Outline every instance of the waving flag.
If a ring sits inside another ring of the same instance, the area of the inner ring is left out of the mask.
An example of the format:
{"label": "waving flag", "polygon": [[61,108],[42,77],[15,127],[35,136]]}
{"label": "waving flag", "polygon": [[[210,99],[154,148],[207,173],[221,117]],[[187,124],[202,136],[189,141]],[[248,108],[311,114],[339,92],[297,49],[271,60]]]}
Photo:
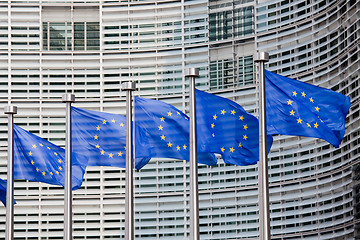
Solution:
{"label": "waving flag", "polygon": [[7,182],[5,180],[1,179],[0,180],[0,200],[6,208],[6,196]]}
{"label": "waving flag", "polygon": [[334,91],[309,84],[279,75],[266,70],[265,71],[266,103],[267,119],[267,128],[268,134],[277,134],[303,136],[323,139],[338,148],[345,133],[345,119],[350,107],[350,98]]}
{"label": "waving flag", "polygon": [[[155,100],[138,97],[135,97],[135,124],[137,129],[135,135],[135,155],[138,157],[142,156],[145,157],[171,158],[189,161],[190,156],[189,147],[189,117],[174,107],[164,102]],[[198,163],[201,163],[209,165],[216,165],[216,157],[212,154],[198,152]]]}
{"label": "waving flag", "polygon": [[[113,114],[82,109],[81,108],[71,107],[72,115],[72,150],[80,156],[87,159],[87,166],[108,166],[125,168],[126,164],[126,120],[125,116],[118,114]],[[150,158],[143,157],[143,158],[135,158],[135,168],[140,169],[148,162]]]}
{"label": "waving flag", "polygon": [[[65,150],[25,130],[14,124],[14,179],[23,179],[31,181],[43,182],[50,184],[64,186],[65,168]],[[76,154],[73,154],[72,159],[72,182],[73,190],[80,188],[82,183],[86,165],[83,163],[76,161]]]}
{"label": "waving flag", "polygon": [[[256,164],[259,158],[259,123],[257,118],[248,113],[238,104],[231,100],[198,90],[196,90],[197,132],[198,130],[198,145],[199,151],[206,151],[221,154],[222,157],[225,163],[240,165],[249,165]],[[268,146],[268,150],[270,150],[272,143],[272,138],[269,134],[267,138]]]}

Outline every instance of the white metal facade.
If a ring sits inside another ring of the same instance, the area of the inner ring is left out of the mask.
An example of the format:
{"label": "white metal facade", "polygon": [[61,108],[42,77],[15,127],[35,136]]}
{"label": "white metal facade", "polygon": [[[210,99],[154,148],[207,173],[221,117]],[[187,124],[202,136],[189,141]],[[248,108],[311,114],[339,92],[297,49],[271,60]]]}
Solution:
{"label": "white metal facade", "polygon": [[[276,136],[269,158],[272,239],[355,239],[357,235],[359,192],[358,188],[360,127],[359,106],[359,68],[360,2],[352,0],[253,1],[249,0],[137,1],[0,1],[0,105],[15,104],[19,109],[14,123],[59,145],[64,146],[65,104],[61,103],[61,94],[75,93],[77,101],[73,106],[114,113],[125,114],[125,94],[121,92],[121,82],[136,81],[138,89],[134,94],[166,101],[186,112],[188,108],[187,92],[188,85],[183,73],[186,67],[199,67],[201,77],[197,80],[198,88],[235,100],[256,116],[256,86],[254,82],[252,56],[255,50],[268,51],[270,55],[269,70],[343,93],[351,97],[352,104],[346,123],[347,131],[342,144],[338,150],[321,140],[291,136]],[[201,239],[258,239],[258,199],[256,166],[240,167],[220,163],[215,167],[199,166],[200,227]],[[136,239],[189,239],[189,174],[187,162],[167,159],[154,159],[136,174],[135,187]],[[74,239],[122,239],[124,235],[124,213],[125,175],[123,169],[104,167],[92,167],[87,170],[82,188],[74,192]],[[15,239],[63,239],[63,189],[41,183],[17,180],[15,184]],[[0,119],[0,177],[6,179],[7,122],[4,114]],[[0,208],[0,239],[5,235],[5,208]]]}

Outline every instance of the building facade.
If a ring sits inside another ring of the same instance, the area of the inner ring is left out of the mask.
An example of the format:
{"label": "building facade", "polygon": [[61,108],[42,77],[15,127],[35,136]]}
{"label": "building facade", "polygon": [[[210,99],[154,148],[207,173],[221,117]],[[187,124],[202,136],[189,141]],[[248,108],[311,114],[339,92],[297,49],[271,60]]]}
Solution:
{"label": "building facade", "polygon": [[[189,67],[199,67],[201,76],[197,80],[197,88],[234,100],[243,106],[249,113],[257,115],[255,68],[252,55],[257,51],[267,51],[271,55],[266,69],[306,82],[340,92],[350,97],[352,104],[346,122],[346,133],[340,148],[334,148],[323,140],[293,136],[275,136],[269,159],[271,226],[272,239],[359,239],[360,195],[360,115],[359,99],[360,3],[355,0],[300,0],[296,1],[244,0],[148,0],[140,1],[106,0],[53,1],[11,0],[0,2],[0,102],[2,106],[13,104],[19,108],[14,123],[60,146],[64,146],[65,130],[65,104],[60,102],[62,94],[73,93],[77,96],[74,106],[98,111],[125,114],[125,93],[121,91],[121,83],[134,80],[138,86],[135,95],[157,99],[171,104],[188,113],[188,83],[183,71]],[[258,207],[257,166],[245,167],[226,165],[220,161],[216,167],[199,166],[200,229],[202,239],[258,239]],[[184,161],[168,159],[154,159],[135,175],[135,239],[189,239],[189,164]],[[125,226],[125,174],[123,169],[106,167],[88,167],[82,188],[73,192],[73,217],[74,239],[123,239]],[[17,180],[15,184],[15,239],[63,239],[63,189],[42,183]],[[7,150],[7,118],[3,114],[0,118],[0,177],[6,180]],[[0,239],[5,235],[5,207],[0,209]]]}

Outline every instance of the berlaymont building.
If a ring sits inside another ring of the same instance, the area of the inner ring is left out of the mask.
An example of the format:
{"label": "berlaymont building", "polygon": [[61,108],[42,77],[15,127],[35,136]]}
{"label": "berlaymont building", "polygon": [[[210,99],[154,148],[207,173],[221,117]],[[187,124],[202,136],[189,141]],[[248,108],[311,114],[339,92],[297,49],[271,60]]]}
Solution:
{"label": "berlaymont building", "polygon": [[[10,104],[19,107],[14,123],[60,146],[64,146],[65,132],[65,104],[60,101],[64,93],[75,93],[76,101],[72,106],[105,112],[125,114],[125,92],[121,92],[121,83],[132,80],[138,85],[134,95],[166,101],[188,114],[188,81],[183,74],[187,67],[199,67],[201,76],[197,80],[197,88],[239,102],[249,113],[258,116],[254,56],[255,51],[267,51],[271,59],[266,65],[268,70],[342,93],[350,97],[352,105],[346,120],[346,133],[340,148],[335,148],[323,140],[293,136],[276,136],[269,157],[271,231],[273,240],[356,239],[360,239],[360,80],[360,2],[356,0],[191,0],[103,0],[9,0],[0,2],[0,107]],[[217,167],[199,166],[200,231],[201,239],[258,239],[258,176],[257,165],[243,167],[224,164],[220,158]],[[151,240],[164,239],[189,239],[189,162],[170,159],[153,159],[144,168],[135,172],[135,239]],[[125,169],[106,167],[88,167],[82,188],[73,192],[73,219],[74,239],[123,239],[125,226]],[[64,191],[61,187],[18,179],[15,183],[15,239],[40,240],[63,239]],[[4,113],[0,118],[0,178],[7,179],[7,117]],[[5,236],[5,207],[0,207],[0,239]]]}

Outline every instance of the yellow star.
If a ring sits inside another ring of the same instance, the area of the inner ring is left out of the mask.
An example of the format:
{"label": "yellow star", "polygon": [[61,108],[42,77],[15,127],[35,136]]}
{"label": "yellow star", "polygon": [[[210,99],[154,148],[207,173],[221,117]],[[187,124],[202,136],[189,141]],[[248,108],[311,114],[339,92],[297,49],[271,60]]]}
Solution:
{"label": "yellow star", "polygon": [[107,121],[106,123],[106,119],[105,121],[104,119],[102,123],[105,125],[106,125]]}
{"label": "yellow star", "polygon": [[297,123],[301,123],[300,124],[302,123],[302,120],[299,116],[299,119],[297,119]]}
{"label": "yellow star", "polygon": [[305,96],[307,95],[303,92],[301,93],[304,98]]}
{"label": "yellow star", "polygon": [[231,112],[232,115],[235,115],[236,113],[235,109],[234,111],[233,109]]}
{"label": "yellow star", "polygon": [[187,117],[183,117],[187,120],[189,119]]}
{"label": "yellow star", "polygon": [[180,147],[180,146],[177,146],[176,148],[179,152],[181,148]]}
{"label": "yellow star", "polygon": [[211,125],[211,128],[214,128],[215,126],[215,124],[213,122]]}
{"label": "yellow star", "polygon": [[232,147],[230,149],[231,154],[232,153],[233,153],[235,149]]}
{"label": "yellow star", "polygon": [[110,121],[113,123],[117,122],[113,119]]}
{"label": "yellow star", "polygon": [[288,105],[292,105],[293,101],[289,100],[287,102]]}
{"label": "yellow star", "polygon": [[166,136],[162,135],[161,138],[161,140],[165,140]]}
{"label": "yellow star", "polygon": [[215,137],[215,134],[213,132],[212,137]]}
{"label": "yellow star", "polygon": [[39,146],[43,147],[43,144],[40,143]]}
{"label": "yellow star", "polygon": [[59,175],[59,172],[58,171],[54,172]]}
{"label": "yellow star", "polygon": [[103,149],[100,153],[102,154],[100,155],[105,155],[103,154],[105,153]]}
{"label": "yellow star", "polygon": [[311,125],[308,123],[307,122],[307,126],[311,128]]}
{"label": "yellow star", "polygon": [[98,136],[96,134],[94,137],[95,140],[98,140]]}
{"label": "yellow star", "polygon": [[61,172],[62,168],[60,165],[58,168]]}
{"label": "yellow star", "polygon": [[185,151],[187,148],[187,147],[184,143],[183,148]]}
{"label": "yellow star", "polygon": [[314,101],[312,97],[308,100],[310,100],[310,102],[314,103]]}
{"label": "yellow star", "polygon": [[100,148],[100,145],[98,144],[97,143],[96,148]]}
{"label": "yellow star", "polygon": [[120,155],[120,157],[124,154],[120,151],[118,154],[119,157]]}
{"label": "yellow star", "polygon": [[240,143],[239,142],[238,147],[242,148],[242,144]]}
{"label": "yellow star", "polygon": [[172,112],[169,111],[167,114],[169,115],[167,116],[172,116]]}
{"label": "yellow star", "polygon": [[241,116],[240,115],[239,120],[243,121],[245,119],[243,118],[245,117]]}
{"label": "yellow star", "polygon": [[113,154],[111,153],[107,155],[109,155],[109,158],[113,158]]}
{"label": "yellow star", "polygon": [[61,165],[62,161],[60,158],[58,161]]}
{"label": "yellow star", "polygon": [[122,123],[120,123],[120,126],[123,127],[125,125]]}
{"label": "yellow star", "polygon": [[96,127],[97,131],[100,131],[100,126],[98,126]]}
{"label": "yellow star", "polygon": [[36,168],[36,171],[39,172],[39,168]]}
{"label": "yellow star", "polygon": [[27,154],[30,156],[32,156],[32,152],[31,151]]}
{"label": "yellow star", "polygon": [[315,128],[318,128],[319,125],[316,123],[314,125]]}
{"label": "yellow star", "polygon": [[52,171],[51,173],[50,171],[50,175],[53,175]]}
{"label": "yellow star", "polygon": [[44,172],[42,172],[42,174],[44,177],[46,173]]}
{"label": "yellow star", "polygon": [[33,149],[34,148],[38,147],[36,145],[32,145]]}
{"label": "yellow star", "polygon": [[226,150],[222,147],[220,150],[223,152]]}
{"label": "yellow star", "polygon": [[215,115],[217,114],[213,115],[213,119],[216,120],[217,120],[217,115]]}
{"label": "yellow star", "polygon": [[223,109],[222,111],[221,109],[221,114],[224,115],[225,115],[226,111]]}
{"label": "yellow star", "polygon": [[163,127],[161,125],[157,128],[161,131],[163,130]]}
{"label": "yellow star", "polygon": [[291,110],[290,112],[291,113],[289,114],[294,116],[295,111]]}
{"label": "yellow star", "polygon": [[243,135],[243,139],[246,140],[247,140],[248,136],[247,138],[247,135]]}
{"label": "yellow star", "polygon": [[48,150],[51,150],[50,147],[47,147]]}
{"label": "yellow star", "polygon": [[57,156],[58,155],[55,151],[54,154],[55,155]]}
{"label": "yellow star", "polygon": [[124,146],[125,151],[126,150],[126,146]]}
{"label": "yellow star", "polygon": [[246,130],[249,128],[247,127],[249,126],[245,125],[242,127]]}
{"label": "yellow star", "polygon": [[180,112],[177,111],[177,115],[180,115]]}
{"label": "yellow star", "polygon": [[165,119],[166,118],[162,117],[160,119],[163,123]]}
{"label": "yellow star", "polygon": [[319,107],[315,107],[315,110],[319,112],[320,108]]}
{"label": "yellow star", "polygon": [[31,164],[34,165],[34,161],[32,159]]}
{"label": "yellow star", "polygon": [[168,147],[172,147],[172,143],[170,141],[167,145]]}
{"label": "yellow star", "polygon": [[295,96],[297,96],[297,92],[295,91],[291,93],[293,93],[293,96],[297,97]]}

